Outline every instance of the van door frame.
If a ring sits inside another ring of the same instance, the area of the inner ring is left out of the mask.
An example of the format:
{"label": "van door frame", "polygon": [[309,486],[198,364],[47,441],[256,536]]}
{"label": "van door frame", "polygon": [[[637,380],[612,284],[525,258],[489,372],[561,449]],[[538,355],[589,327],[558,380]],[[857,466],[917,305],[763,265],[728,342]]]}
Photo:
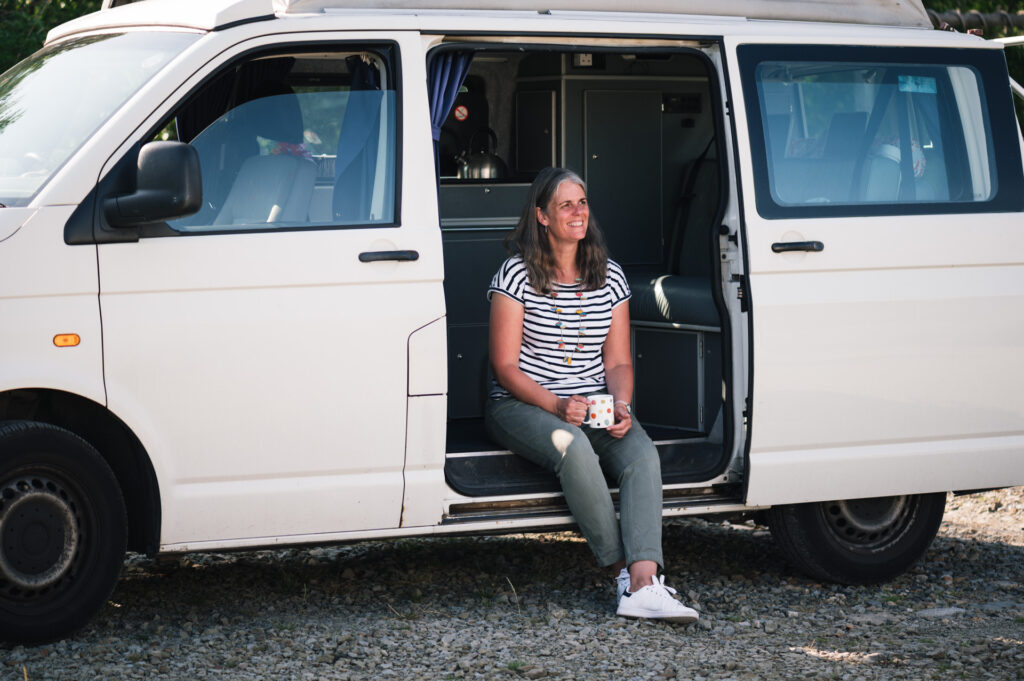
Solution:
{"label": "van door frame", "polygon": [[[743,303],[746,292],[741,269],[732,264],[745,260],[738,183],[732,169],[736,163],[735,134],[724,39],[720,36],[674,36],[643,34],[616,34],[613,39],[606,35],[588,33],[576,35],[466,31],[423,35],[427,59],[449,40],[465,38],[454,45],[500,49],[502,45],[513,45],[518,50],[602,51],[621,53],[633,47],[660,52],[676,51],[696,56],[704,61],[707,67],[715,140],[718,152],[721,197],[711,237],[721,256],[714,259],[712,293],[721,321],[723,382],[726,387],[723,405],[723,468],[711,479],[717,484],[739,485],[745,481],[743,460],[748,440],[744,433],[749,371],[746,366],[749,347],[743,328],[749,324],[747,307]],[[449,491],[448,506],[466,498]],[[676,488],[695,487],[699,482],[665,486]],[[743,493],[737,486],[737,496]],[[524,42],[513,42],[520,37]],[[733,119],[727,126],[726,118]]]}

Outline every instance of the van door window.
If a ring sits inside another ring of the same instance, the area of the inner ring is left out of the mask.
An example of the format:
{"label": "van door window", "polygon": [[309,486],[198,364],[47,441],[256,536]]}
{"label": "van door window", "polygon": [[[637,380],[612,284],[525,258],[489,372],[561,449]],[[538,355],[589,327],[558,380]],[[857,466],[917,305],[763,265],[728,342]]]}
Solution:
{"label": "van door window", "polygon": [[396,224],[396,87],[390,47],[368,47],[364,49],[264,54],[233,65],[209,81],[183,104],[156,135],[156,139],[175,139],[192,144],[199,153],[203,182],[204,207],[197,214],[168,223],[178,232],[216,232]]}
{"label": "van door window", "polygon": [[946,63],[951,53],[937,50],[899,51],[865,48],[811,48],[812,59],[802,49],[798,60],[791,51],[749,47],[740,50],[755,166],[766,181],[758,183],[758,211],[765,217],[797,217],[829,214],[842,215],[990,210],[1016,198],[1000,191],[1001,180],[1019,184],[1019,167],[1003,176],[1003,166],[1013,163],[1005,152],[1001,153],[995,139],[1013,139],[1009,106],[991,112],[985,97],[993,61],[987,53],[972,55],[961,64]]}

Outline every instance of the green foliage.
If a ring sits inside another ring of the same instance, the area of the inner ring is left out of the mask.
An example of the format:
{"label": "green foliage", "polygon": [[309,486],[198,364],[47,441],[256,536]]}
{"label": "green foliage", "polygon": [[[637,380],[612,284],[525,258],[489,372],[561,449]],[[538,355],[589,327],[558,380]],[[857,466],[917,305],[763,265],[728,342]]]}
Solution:
{"label": "green foliage", "polygon": [[[937,12],[958,11],[965,13],[971,10],[987,13],[1004,11],[1013,14],[1024,11],[1024,0],[1017,1],[1003,2],[996,0],[967,0],[963,2],[959,0],[922,0],[926,8]],[[1005,53],[1009,75],[1020,83],[1024,83],[1024,45],[1007,49]],[[1003,26],[985,31],[984,38],[993,38],[1024,34],[1024,30],[1006,30]],[[1024,126],[1024,102],[1015,97],[1014,102],[1018,117]]]}
{"label": "green foliage", "polygon": [[0,11],[13,12],[36,18],[48,29],[56,25],[90,12],[97,11],[101,4],[101,0],[0,0]]}
{"label": "green foliage", "polygon": [[101,0],[0,0],[0,72],[4,71],[39,48],[42,44],[48,31],[55,26],[87,13],[100,9]]}
{"label": "green foliage", "polygon": [[0,8],[0,71],[4,71],[38,48],[41,44],[46,32],[41,22],[34,16],[19,12]]}
{"label": "green foliage", "polygon": [[1007,11],[1013,14],[1024,9],[1024,2],[1003,2],[988,0],[924,0],[923,4],[926,8],[938,12],[958,10],[964,12],[971,10],[986,12]]}

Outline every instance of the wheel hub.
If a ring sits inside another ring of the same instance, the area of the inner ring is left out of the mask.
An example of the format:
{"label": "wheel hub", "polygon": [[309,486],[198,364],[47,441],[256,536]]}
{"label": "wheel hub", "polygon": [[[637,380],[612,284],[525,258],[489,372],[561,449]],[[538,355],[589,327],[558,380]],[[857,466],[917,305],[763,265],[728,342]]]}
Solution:
{"label": "wheel hub", "polygon": [[902,531],[912,510],[909,498],[905,496],[886,497],[828,502],[822,505],[826,520],[835,537],[846,544],[861,548],[868,548],[886,544]]}
{"label": "wheel hub", "polygon": [[74,503],[69,493],[54,481],[39,477],[11,480],[0,489],[0,588],[13,595],[28,596],[46,589],[60,582],[71,571],[79,541],[79,524]]}

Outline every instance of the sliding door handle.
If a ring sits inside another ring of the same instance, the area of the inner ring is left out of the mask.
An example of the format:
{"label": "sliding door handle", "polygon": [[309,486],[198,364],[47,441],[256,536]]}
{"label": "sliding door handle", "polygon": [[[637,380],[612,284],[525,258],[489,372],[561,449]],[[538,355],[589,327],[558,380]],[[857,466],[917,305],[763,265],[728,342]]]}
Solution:
{"label": "sliding door handle", "polygon": [[792,242],[777,242],[772,244],[771,248],[774,253],[779,253],[799,251],[814,252],[821,252],[824,248],[824,244],[819,241],[796,241]]}
{"label": "sliding door handle", "polygon": [[358,257],[361,262],[398,261],[415,261],[419,259],[419,255],[418,251],[412,250],[391,250],[389,251],[373,251],[360,253]]}

